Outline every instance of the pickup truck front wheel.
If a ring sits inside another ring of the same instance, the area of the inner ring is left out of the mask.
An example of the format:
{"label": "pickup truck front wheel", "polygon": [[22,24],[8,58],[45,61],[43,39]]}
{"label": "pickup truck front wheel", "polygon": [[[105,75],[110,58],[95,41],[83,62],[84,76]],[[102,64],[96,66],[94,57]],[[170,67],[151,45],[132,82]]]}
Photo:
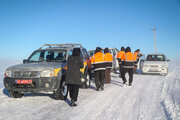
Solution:
{"label": "pickup truck front wheel", "polygon": [[55,91],[54,92],[54,98],[57,100],[62,99],[60,100],[65,100],[67,98],[68,92],[68,88],[66,84],[65,85],[65,81],[62,81],[59,88]]}
{"label": "pickup truck front wheel", "polygon": [[89,74],[86,74],[86,79],[85,77],[86,83],[85,84],[85,88],[89,88],[91,83],[90,77]]}
{"label": "pickup truck front wheel", "polygon": [[17,91],[9,90],[9,93],[10,97],[16,98],[20,98],[24,95],[23,94]]}

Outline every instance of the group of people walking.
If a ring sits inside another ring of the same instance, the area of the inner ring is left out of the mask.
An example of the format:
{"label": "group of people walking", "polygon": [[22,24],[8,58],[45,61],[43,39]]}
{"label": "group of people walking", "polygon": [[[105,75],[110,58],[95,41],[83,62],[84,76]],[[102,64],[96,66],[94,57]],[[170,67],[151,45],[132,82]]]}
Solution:
{"label": "group of people walking", "polygon": [[133,81],[133,73],[136,73],[137,66],[139,58],[143,55],[141,53],[140,55],[140,50],[138,49],[133,53],[132,54],[131,49],[132,48],[128,47],[126,49],[123,47],[121,47],[121,51],[117,54],[117,58],[119,62],[119,66],[120,76],[121,78],[122,76],[123,84],[126,84],[127,81],[125,75],[127,72],[129,75],[129,86],[131,86]]}
{"label": "group of people walking", "polygon": [[[97,91],[101,90],[99,89],[104,90],[104,83],[110,83],[111,81],[111,75],[110,75],[112,67],[113,60],[113,56],[109,53],[109,49],[107,48],[104,49],[104,53],[102,49],[103,48],[97,47],[94,54],[91,58],[91,65],[92,65],[95,72],[95,81],[96,89]],[[75,103],[77,100],[79,90],[79,86],[82,85],[80,75],[81,77],[80,69],[84,67],[83,62],[80,56],[80,49],[78,48],[74,48],[73,53],[72,55],[68,57],[67,66],[66,80],[65,81],[68,87],[70,94],[71,102],[71,106],[77,106],[77,104]],[[142,56],[139,49],[136,50],[134,54],[133,52],[132,54],[130,46],[125,49],[124,47],[121,47],[121,51],[117,54],[116,59],[118,60],[119,64],[119,69],[120,75],[118,76],[122,77],[123,83],[124,84],[126,84],[127,81],[125,75],[127,72],[129,75],[129,84],[131,87],[133,80],[133,74],[136,70],[137,67],[137,63],[138,59]],[[73,77],[73,81],[72,79]]]}
{"label": "group of people walking", "polygon": [[107,48],[104,49],[104,53],[103,55],[102,48],[98,47],[97,47],[95,51],[94,57],[93,55],[91,58],[91,63],[93,66],[93,68],[95,72],[95,80],[96,90],[99,91],[99,89],[104,90],[104,82],[109,83],[111,82],[111,78],[110,73],[112,68],[113,56],[109,53],[109,49]]}

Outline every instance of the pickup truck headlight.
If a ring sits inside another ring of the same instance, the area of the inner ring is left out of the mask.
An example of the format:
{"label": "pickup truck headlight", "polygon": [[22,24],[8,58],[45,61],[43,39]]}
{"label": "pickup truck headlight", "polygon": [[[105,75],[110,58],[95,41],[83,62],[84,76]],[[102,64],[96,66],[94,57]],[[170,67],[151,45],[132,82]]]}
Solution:
{"label": "pickup truck headlight", "polygon": [[161,65],[161,68],[165,68],[167,66],[165,65]]}
{"label": "pickup truck headlight", "polygon": [[54,71],[52,70],[45,70],[41,72],[41,77],[53,77],[54,75]]}
{"label": "pickup truck headlight", "polygon": [[12,75],[12,71],[8,70],[6,70],[4,76],[7,77],[11,77]]}

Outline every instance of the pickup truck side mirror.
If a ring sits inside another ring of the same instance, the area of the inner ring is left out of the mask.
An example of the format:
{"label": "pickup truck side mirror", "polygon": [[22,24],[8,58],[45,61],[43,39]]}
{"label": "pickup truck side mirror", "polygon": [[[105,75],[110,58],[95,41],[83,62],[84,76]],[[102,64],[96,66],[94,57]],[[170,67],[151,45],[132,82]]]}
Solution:
{"label": "pickup truck side mirror", "polygon": [[68,61],[66,60],[61,61],[64,63],[65,63]]}
{"label": "pickup truck side mirror", "polygon": [[27,59],[23,59],[23,63],[28,63],[28,60]]}
{"label": "pickup truck side mirror", "polygon": [[144,62],[146,60],[140,60],[140,62]]}

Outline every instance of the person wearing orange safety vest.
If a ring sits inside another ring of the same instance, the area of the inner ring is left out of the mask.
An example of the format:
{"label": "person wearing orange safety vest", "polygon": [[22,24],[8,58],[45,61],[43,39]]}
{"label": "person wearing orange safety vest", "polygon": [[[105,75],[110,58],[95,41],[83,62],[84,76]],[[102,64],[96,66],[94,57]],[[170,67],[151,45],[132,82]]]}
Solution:
{"label": "person wearing orange safety vest", "polygon": [[112,67],[113,57],[109,52],[109,49],[107,48],[104,49],[104,55],[105,53],[104,58],[106,62],[106,72],[105,73],[106,83],[110,83],[111,81],[111,75],[110,75]]}
{"label": "person wearing orange safety vest", "polygon": [[131,51],[131,48],[129,47],[127,47],[125,51],[125,53],[122,57],[121,60],[122,58],[122,77],[123,83],[124,85],[127,81],[125,75],[128,71],[129,77],[129,84],[131,87],[133,80],[133,73],[134,63],[136,60],[135,56],[134,55]]}
{"label": "person wearing orange safety vest", "polygon": [[122,57],[125,53],[125,49],[122,45],[121,50],[122,51],[119,51],[116,57],[119,63],[119,77],[123,76],[121,75],[122,73],[122,60],[121,59]]}
{"label": "person wearing orange safety vest", "polygon": [[142,57],[143,54],[140,54],[140,49],[137,49],[134,53],[134,55],[136,59],[134,67],[134,73],[136,73],[137,67],[140,57]]}
{"label": "person wearing orange safety vest", "polygon": [[95,75],[95,81],[96,89],[98,92],[101,87],[101,90],[104,90],[104,88],[105,74],[106,66],[104,58],[104,54],[102,52],[102,48],[98,47],[97,47],[94,55],[91,59],[91,63],[94,67]]}

